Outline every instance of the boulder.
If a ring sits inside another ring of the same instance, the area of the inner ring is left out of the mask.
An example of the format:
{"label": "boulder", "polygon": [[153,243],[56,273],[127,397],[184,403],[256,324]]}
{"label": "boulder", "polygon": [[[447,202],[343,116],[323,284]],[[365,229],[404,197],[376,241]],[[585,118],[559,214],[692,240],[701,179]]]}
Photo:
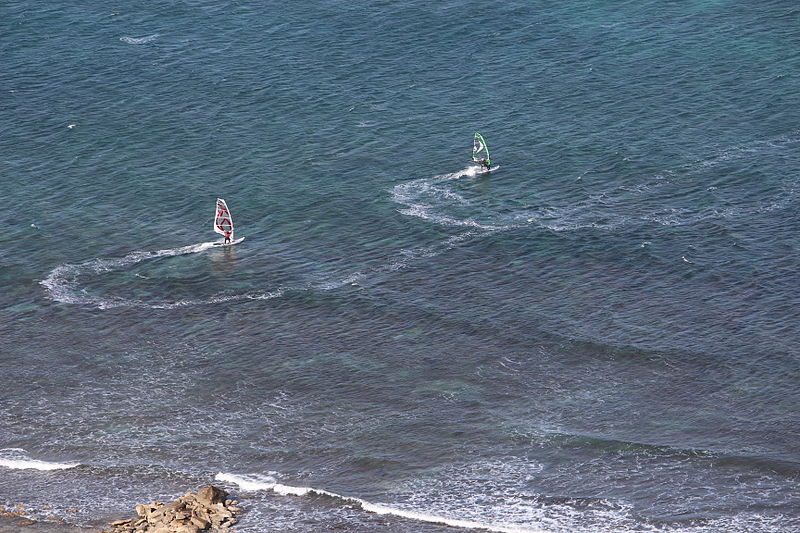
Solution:
{"label": "boulder", "polygon": [[192,524],[181,524],[173,529],[174,533],[200,533],[201,530],[196,526]]}
{"label": "boulder", "polygon": [[201,489],[197,492],[196,499],[198,503],[208,506],[222,502],[224,502],[227,495],[223,490],[213,486],[208,486]]}
{"label": "boulder", "polygon": [[226,499],[227,495],[223,490],[213,486],[208,486],[201,489],[195,494],[190,492],[170,503],[155,502],[150,504],[140,504],[135,507],[137,518],[119,520],[107,523],[112,527],[102,533],[195,533],[208,532],[225,533],[230,531],[229,527],[238,521],[237,516],[241,511],[236,500]]}
{"label": "boulder", "polygon": [[192,515],[191,520],[191,522],[201,530],[205,530],[210,526],[210,522],[209,521],[199,517],[196,515]]}

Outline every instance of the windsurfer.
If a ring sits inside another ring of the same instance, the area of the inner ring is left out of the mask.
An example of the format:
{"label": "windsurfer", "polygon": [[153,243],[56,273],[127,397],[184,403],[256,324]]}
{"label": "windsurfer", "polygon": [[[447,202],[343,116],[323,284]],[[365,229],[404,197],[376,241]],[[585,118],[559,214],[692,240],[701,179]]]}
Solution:
{"label": "windsurfer", "polygon": [[226,231],[224,235],[224,244],[230,244],[231,240],[231,235],[230,231]]}
{"label": "windsurfer", "polygon": [[491,162],[489,154],[489,150],[485,140],[481,134],[476,132],[473,139],[472,156],[473,161],[479,164],[479,170],[487,172],[491,170]]}

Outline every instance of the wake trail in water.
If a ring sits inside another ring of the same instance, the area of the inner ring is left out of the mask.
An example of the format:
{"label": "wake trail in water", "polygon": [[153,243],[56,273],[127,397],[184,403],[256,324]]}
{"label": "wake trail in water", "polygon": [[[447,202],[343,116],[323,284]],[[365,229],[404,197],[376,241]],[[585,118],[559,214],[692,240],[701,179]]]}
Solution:
{"label": "wake trail in water", "polygon": [[[318,282],[295,287],[282,287],[264,292],[251,292],[233,295],[221,294],[205,298],[168,301],[149,301],[109,296],[98,296],[89,294],[79,285],[79,277],[90,275],[98,276],[113,271],[119,271],[139,263],[156,259],[203,252],[213,248],[215,242],[206,242],[173,249],[167,249],[155,251],[136,251],[119,258],[99,258],[77,264],[64,264],[53,269],[45,279],[40,282],[49,298],[56,302],[91,306],[103,310],[124,307],[158,309],[170,309],[251,300],[268,300],[282,297],[289,292],[301,292],[311,290],[332,290],[349,285],[356,285],[359,281],[376,274],[398,271],[408,267],[412,262],[438,255],[475,235],[475,232],[467,232],[449,238],[442,242],[434,245],[402,250],[397,258],[391,259],[384,265],[347,274],[342,277],[333,276]],[[138,278],[147,279],[146,277],[136,274]]]}
{"label": "wake trail in water", "polygon": [[472,220],[433,214],[435,207],[422,204],[416,199],[425,195],[443,198],[450,204],[469,205],[469,201],[441,184],[467,176],[476,176],[475,169],[471,167],[460,171],[431,178],[424,178],[396,186],[392,192],[393,201],[406,206],[402,213],[434,220],[441,225],[467,228],[465,231],[434,244],[400,251],[399,256],[388,260],[384,265],[330,278],[301,287],[280,288],[266,292],[251,292],[233,295],[222,294],[206,298],[169,301],[149,301],[111,296],[98,296],[87,293],[79,284],[79,277],[90,275],[98,276],[113,271],[119,271],[136,264],[157,259],[204,252],[214,247],[215,242],[205,242],[172,249],[153,251],[135,251],[118,258],[99,258],[81,263],[60,265],[53,269],[41,283],[50,299],[57,302],[92,306],[102,310],[123,307],[166,309],[248,300],[265,300],[282,297],[287,291],[330,290],[349,285],[354,285],[371,275],[399,271],[409,266],[413,262],[438,255],[471,238],[488,234],[503,228],[478,223]]}
{"label": "wake trail in water", "polygon": [[[688,226],[708,221],[737,219],[787,208],[797,199],[798,178],[794,176],[786,176],[779,179],[778,191],[773,192],[765,185],[757,195],[741,189],[735,173],[751,165],[762,167],[762,162],[773,158],[792,157],[800,140],[796,131],[777,138],[752,142],[746,145],[721,148],[708,156],[656,173],[637,182],[598,189],[583,198],[577,198],[569,203],[557,202],[520,211],[515,217],[528,224],[558,232],[591,229],[614,230],[652,223],[664,226]],[[752,177],[738,178],[747,181]]]}
{"label": "wake trail in water", "polygon": [[443,209],[455,204],[462,206],[471,206],[471,202],[447,186],[447,183],[466,176],[473,177],[479,174],[476,167],[469,167],[459,171],[427,178],[422,178],[396,185],[390,192],[393,201],[405,207],[399,210],[401,214],[420,218],[447,227],[467,227],[481,230],[494,231],[502,229],[510,229],[510,227],[504,226],[482,224],[470,218],[460,218],[444,214]]}
{"label": "wake trail in water", "polygon": [[485,232],[481,233],[468,231],[451,237],[443,241],[427,246],[401,250],[398,257],[390,260],[382,266],[363,270],[352,273],[343,278],[324,280],[311,287],[323,290],[330,290],[349,285],[357,285],[359,281],[366,279],[375,274],[397,272],[409,267],[413,262],[439,255],[478,235],[484,236],[491,232]]}
{"label": "wake trail in water", "polygon": [[136,251],[120,258],[98,258],[83,263],[61,265],[54,268],[46,278],[40,282],[49,297],[54,301],[64,303],[90,305],[103,310],[118,307],[142,307],[158,309],[166,309],[206,304],[220,303],[241,300],[260,300],[274,298],[283,295],[283,290],[259,294],[219,295],[203,299],[156,302],[148,302],[118,297],[101,297],[88,294],[78,286],[78,276],[88,274],[97,275],[126,268],[141,262],[161,258],[204,252],[214,247],[215,242],[205,242],[177,248],[154,251]]}
{"label": "wake trail in water", "polygon": [[[700,174],[721,165],[775,150],[780,154],[796,147],[800,140],[795,132],[784,137],[721,150],[707,158],[695,161],[655,174],[644,180],[594,191],[582,198],[561,198],[551,203],[544,200],[540,206],[521,205],[515,198],[510,198],[507,205],[496,205],[498,198],[492,198],[493,205],[488,205],[486,199],[468,197],[469,188],[460,191],[455,185],[461,178],[478,176],[477,167],[468,167],[458,171],[404,182],[390,189],[391,200],[400,206],[399,212],[458,232],[438,242],[400,251],[398,257],[388,259],[384,265],[328,278],[302,287],[235,294],[220,294],[205,298],[168,301],[146,301],[120,297],[91,295],[79,286],[79,276],[98,275],[153,259],[202,252],[215,245],[210,242],[151,252],[137,251],[120,258],[101,258],[77,264],[64,264],[53,269],[41,283],[50,299],[63,303],[90,305],[103,310],[118,307],[137,307],[165,309],[248,300],[267,300],[283,296],[287,291],[328,290],[355,284],[373,274],[400,271],[416,261],[436,256],[473,239],[483,238],[494,233],[526,228],[543,229],[557,232],[590,229],[612,230],[644,224],[671,226],[691,225],[709,220],[739,218],[786,208],[796,202],[800,181],[795,175],[781,179],[779,186],[755,196],[741,196],[734,187],[723,195],[702,179],[719,179],[718,175],[707,177]],[[694,203],[708,203],[708,195],[713,195],[711,205],[699,207]]]}
{"label": "wake trail in water", "polygon": [[[469,167],[452,173],[414,180],[397,185],[390,191],[392,200],[401,205],[400,213],[445,227],[466,228],[480,231],[506,231],[522,228],[545,229],[557,232],[567,232],[594,229],[611,231],[648,224],[667,226],[685,226],[716,220],[738,219],[787,208],[797,200],[799,181],[796,176],[782,176],[772,188],[765,185],[758,194],[747,193],[745,185],[753,180],[743,169],[775,158],[792,157],[800,142],[797,131],[772,139],[756,141],[745,145],[721,148],[707,157],[682,164],[633,181],[622,176],[609,183],[598,183],[596,187],[588,191],[582,186],[569,190],[555,198],[546,198],[544,192],[535,194],[539,199],[533,202],[522,203],[517,195],[507,198],[505,205],[489,205],[485,199],[469,199],[453,185],[461,178],[477,176],[476,167]],[[503,198],[491,197],[495,203]]]}
{"label": "wake trail in water", "polygon": [[[399,257],[389,259],[384,265],[352,273],[340,279],[330,279],[315,284],[314,288],[329,290],[348,285],[353,285],[375,274],[400,271],[410,266],[412,262],[437,256],[471,239],[483,237],[498,231],[511,229],[517,226],[489,225],[480,223],[470,218],[460,218],[444,214],[443,210],[452,205],[471,206],[471,202],[455,191],[447,187],[448,182],[464,177],[473,177],[479,174],[476,167],[469,167],[456,172],[416,179],[396,185],[389,191],[392,201],[404,207],[398,210],[401,214],[422,219],[446,227],[465,228],[463,231],[433,244],[400,250]],[[438,199],[443,201],[436,205],[432,203]]]}

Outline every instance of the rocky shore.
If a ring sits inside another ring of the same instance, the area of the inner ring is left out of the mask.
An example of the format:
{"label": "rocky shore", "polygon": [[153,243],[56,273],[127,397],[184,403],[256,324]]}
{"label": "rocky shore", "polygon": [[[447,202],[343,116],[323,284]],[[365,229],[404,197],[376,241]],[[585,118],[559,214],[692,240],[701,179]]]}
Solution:
{"label": "rocky shore", "polygon": [[155,502],[136,506],[136,517],[108,522],[105,527],[83,527],[68,524],[60,520],[46,521],[31,521],[25,516],[30,516],[22,506],[10,508],[0,507],[0,533],[199,533],[233,533],[231,528],[238,520],[241,510],[237,501],[229,499],[226,492],[214,486],[206,486],[195,493],[189,492],[170,503]]}
{"label": "rocky shore", "polygon": [[55,519],[42,521],[34,521],[25,516],[17,516],[9,515],[4,512],[0,514],[0,533],[97,533],[100,528],[83,527],[69,524],[59,519]]}
{"label": "rocky shore", "polygon": [[[18,504],[9,506],[0,505],[0,533],[95,533],[97,529],[82,528],[78,526],[71,525],[60,519],[52,518],[42,521],[35,521],[30,519],[31,510],[23,505]],[[50,509],[46,507],[41,510],[47,510]]]}
{"label": "rocky shore", "polygon": [[190,492],[170,503],[155,502],[150,504],[141,504],[136,506],[137,518],[119,520],[109,523],[110,529],[104,529],[101,533],[199,533],[205,531],[223,533],[229,532],[231,527],[238,521],[237,515],[242,511],[237,505],[237,501],[228,499],[225,491],[213,486],[207,486],[194,493]]}

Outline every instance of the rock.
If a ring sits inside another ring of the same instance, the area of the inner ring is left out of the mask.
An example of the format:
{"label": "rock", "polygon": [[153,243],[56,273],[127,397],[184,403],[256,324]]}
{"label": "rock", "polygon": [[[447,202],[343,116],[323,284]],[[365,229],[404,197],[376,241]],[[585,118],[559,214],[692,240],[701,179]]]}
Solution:
{"label": "rock", "polygon": [[230,526],[238,522],[237,514],[241,512],[236,500],[226,499],[226,492],[214,486],[208,486],[199,490],[197,494],[190,492],[167,504],[156,502],[149,504],[140,504],[135,507],[137,518],[108,522],[112,527],[107,533],[198,533],[203,532],[226,533],[230,532]]}
{"label": "rock", "polygon": [[192,510],[193,516],[203,521],[207,522],[211,522],[211,517],[208,509],[204,507],[197,507]]}
{"label": "rock", "polygon": [[200,529],[196,526],[192,524],[183,524],[174,529],[174,533],[199,533]]}
{"label": "rock", "polygon": [[219,516],[224,518],[231,517],[233,514],[229,509],[222,506],[218,506],[216,510],[216,514]]}
{"label": "rock", "polygon": [[191,518],[191,523],[193,524],[201,530],[205,530],[206,529],[210,526],[210,522],[199,517],[195,515],[194,514]]}
{"label": "rock", "polygon": [[216,487],[210,485],[203,488],[198,491],[196,497],[197,502],[203,505],[210,505],[222,502],[224,502],[226,495],[225,491]]}

